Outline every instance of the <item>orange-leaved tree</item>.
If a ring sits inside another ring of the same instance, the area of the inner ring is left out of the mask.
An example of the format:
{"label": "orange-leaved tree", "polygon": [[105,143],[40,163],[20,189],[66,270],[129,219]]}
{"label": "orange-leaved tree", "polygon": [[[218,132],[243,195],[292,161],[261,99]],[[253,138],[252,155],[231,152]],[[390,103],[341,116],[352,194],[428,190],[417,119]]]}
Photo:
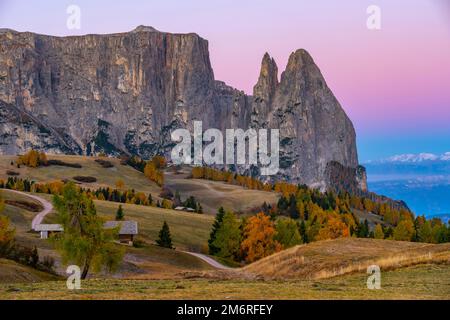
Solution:
{"label": "orange-leaved tree", "polygon": [[155,182],[160,186],[163,186],[164,182],[164,176],[162,171],[157,168],[153,162],[148,162],[145,167],[144,170],[144,175],[151,180]]}
{"label": "orange-leaved tree", "polygon": [[40,152],[33,150],[31,150],[25,154],[21,156],[20,155],[17,162],[20,166],[20,164],[34,168],[38,167],[42,165],[47,165],[48,162],[46,154],[44,152]]}
{"label": "orange-leaved tree", "polygon": [[244,239],[241,244],[241,248],[246,258],[246,262],[253,262],[260,259],[282,250],[281,244],[277,241],[275,239],[276,232],[274,223],[270,219],[270,217],[261,212],[256,215],[249,218],[244,228]]}
{"label": "orange-leaved tree", "polygon": [[326,222],[325,226],[320,229],[318,235],[317,235],[315,240],[321,240],[334,239],[344,237],[348,237],[350,236],[349,227],[343,222],[339,219],[335,217],[330,217],[328,221]]}
{"label": "orange-leaved tree", "polygon": [[4,208],[4,201],[0,196],[0,257],[6,256],[9,252],[13,246],[15,233],[15,229],[11,228],[10,225],[10,219],[6,216],[1,214]]}

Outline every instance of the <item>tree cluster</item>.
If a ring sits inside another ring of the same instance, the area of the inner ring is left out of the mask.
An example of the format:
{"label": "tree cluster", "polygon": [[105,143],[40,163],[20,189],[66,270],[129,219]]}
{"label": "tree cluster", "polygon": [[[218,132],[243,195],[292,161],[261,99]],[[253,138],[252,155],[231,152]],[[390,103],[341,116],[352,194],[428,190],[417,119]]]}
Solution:
{"label": "tree cluster", "polygon": [[46,154],[43,152],[39,152],[35,150],[30,150],[26,154],[18,156],[17,162],[18,166],[23,165],[33,168],[36,168],[40,166],[45,166],[48,164],[48,160]]}

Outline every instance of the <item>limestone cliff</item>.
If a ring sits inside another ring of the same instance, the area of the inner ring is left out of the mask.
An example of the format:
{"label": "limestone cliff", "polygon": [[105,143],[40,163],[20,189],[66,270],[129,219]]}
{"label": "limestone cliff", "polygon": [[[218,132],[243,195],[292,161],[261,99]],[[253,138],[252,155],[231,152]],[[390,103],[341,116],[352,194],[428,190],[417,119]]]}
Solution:
{"label": "limestone cliff", "polygon": [[355,174],[355,180],[359,171],[354,129],[352,124],[327,85],[314,61],[306,51],[299,50],[292,54],[286,69],[278,81],[278,68],[274,60],[267,54],[263,58],[260,77],[251,96],[216,80],[209,59],[208,42],[195,34],[172,34],[158,31],[150,27],[139,27],[131,32],[106,35],[91,35],[68,37],[56,37],[4,29],[0,30],[0,154],[17,154],[33,148],[53,153],[94,154],[100,152],[115,155],[123,153],[140,155],[146,159],[157,153],[168,153],[173,144],[170,140],[171,130],[180,127],[192,128],[192,120],[202,120],[204,128],[279,128],[281,135],[281,170],[278,178],[323,188],[328,187],[332,180],[328,168],[334,161]]}

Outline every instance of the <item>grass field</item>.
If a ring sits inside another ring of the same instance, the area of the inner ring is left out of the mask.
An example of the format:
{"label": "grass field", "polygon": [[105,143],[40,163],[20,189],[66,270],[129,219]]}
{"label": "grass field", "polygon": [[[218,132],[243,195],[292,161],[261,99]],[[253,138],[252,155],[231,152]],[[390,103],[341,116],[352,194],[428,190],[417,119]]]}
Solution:
{"label": "grass field", "polygon": [[83,281],[81,291],[68,291],[64,281],[24,284],[14,284],[0,285],[0,299],[157,299],[216,299],[220,300],[237,299],[401,299],[450,299],[450,265],[421,265],[393,271],[381,271],[381,290],[367,290],[367,274],[361,273],[321,280],[259,281],[237,280],[184,279],[176,280],[128,280],[108,279]]}
{"label": "grass field", "polygon": [[[214,219],[211,215],[192,213],[154,207],[126,204],[121,204],[124,211],[126,220],[134,220],[138,222],[139,234],[139,238],[149,243],[154,243],[165,220],[169,225],[174,246],[181,250],[191,250],[198,251],[206,246]],[[114,220],[116,212],[120,204],[119,203],[104,201],[95,201],[97,212],[106,220]],[[55,223],[55,215],[49,215],[44,222],[49,223]],[[46,199],[51,200],[51,195],[35,194]]]}
{"label": "grass field", "polygon": [[259,207],[265,202],[269,204],[277,203],[279,197],[276,193],[254,190],[245,189],[242,187],[219,182],[200,179],[187,179],[189,170],[185,168],[182,174],[174,174],[169,172],[165,174],[166,185],[174,190],[178,190],[183,200],[191,194],[200,201],[205,212],[215,214],[221,205],[227,210],[231,210],[235,212],[244,212],[255,207]]}
{"label": "grass field", "polygon": [[[59,160],[69,163],[76,163],[82,165],[82,168],[74,168],[54,165],[46,167],[32,168],[11,166],[11,161],[16,162],[17,156],[0,156],[0,179],[8,179],[7,171],[10,170],[21,174],[17,177],[32,179],[41,182],[48,182],[67,179],[72,180],[76,176],[92,176],[98,180],[94,183],[80,183],[84,187],[94,189],[100,187],[115,187],[116,182],[119,178],[125,182],[125,189],[134,189],[141,192],[151,193],[154,199],[158,199],[162,189],[147,178],[140,172],[128,166],[121,165],[119,159],[109,158],[104,158],[113,164],[114,168],[104,168],[94,161],[98,158],[93,157],[58,155],[48,155],[48,160]],[[202,205],[204,212],[210,214],[215,214],[220,206],[236,212],[244,212],[252,208],[260,206],[265,202],[270,203],[276,203],[278,199],[277,193],[245,189],[241,187],[218,182],[195,179],[188,179],[190,168],[183,168],[182,174],[176,175],[169,169],[165,172],[165,185],[180,193],[182,201],[193,195]]]}
{"label": "grass field", "polygon": [[301,245],[281,252],[260,260],[243,268],[243,271],[267,279],[320,279],[333,277],[356,272],[365,272],[370,265],[377,265],[384,269],[394,269],[422,263],[445,263],[450,264],[450,244],[433,244],[371,239],[351,238],[342,238],[338,239],[314,242],[306,245]]}
{"label": "grass field", "polygon": [[[153,242],[158,238],[158,234],[165,220],[169,225],[174,245],[179,249],[188,250],[196,249],[197,250],[204,248],[207,244],[214,217],[209,215],[183,212],[152,207],[146,207],[142,206],[125,204],[123,207],[126,220],[136,220],[139,224],[139,231],[140,237],[149,242]],[[117,203],[102,201],[95,201],[98,212],[106,219],[110,220],[114,220],[115,214],[118,207]]]}
{"label": "grass field", "polygon": [[11,161],[16,161],[17,156],[0,156],[0,179],[5,179],[8,177],[5,171],[10,170],[19,173],[21,178],[26,178],[42,182],[48,182],[57,180],[70,179],[76,176],[91,176],[97,178],[97,182],[93,183],[81,184],[89,189],[107,186],[114,187],[118,179],[122,179],[125,184],[125,188],[139,191],[147,193],[151,193],[156,196],[160,194],[160,188],[154,183],[148,179],[140,172],[126,165],[121,165],[119,159],[109,158],[105,159],[112,163],[115,166],[111,168],[104,168],[99,164],[95,162],[95,157],[72,156],[62,155],[48,155],[48,160],[60,160],[69,163],[79,163],[83,168],[74,168],[54,165],[46,167],[30,168],[22,165],[20,169],[15,166],[10,165]]}

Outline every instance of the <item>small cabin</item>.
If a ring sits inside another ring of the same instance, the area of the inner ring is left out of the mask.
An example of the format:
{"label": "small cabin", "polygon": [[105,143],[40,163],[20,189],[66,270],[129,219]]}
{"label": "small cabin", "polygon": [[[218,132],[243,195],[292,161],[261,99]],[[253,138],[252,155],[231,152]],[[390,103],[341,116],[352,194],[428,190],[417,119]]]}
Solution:
{"label": "small cabin", "polygon": [[40,224],[36,226],[34,230],[38,232],[40,232],[40,238],[43,239],[47,239],[53,234],[60,233],[64,231],[63,227],[59,224]]}
{"label": "small cabin", "polygon": [[119,233],[119,242],[123,244],[133,245],[134,237],[139,234],[138,233],[138,223],[135,221],[107,221],[104,225],[105,230],[106,229],[113,229],[119,226],[120,226]]}

